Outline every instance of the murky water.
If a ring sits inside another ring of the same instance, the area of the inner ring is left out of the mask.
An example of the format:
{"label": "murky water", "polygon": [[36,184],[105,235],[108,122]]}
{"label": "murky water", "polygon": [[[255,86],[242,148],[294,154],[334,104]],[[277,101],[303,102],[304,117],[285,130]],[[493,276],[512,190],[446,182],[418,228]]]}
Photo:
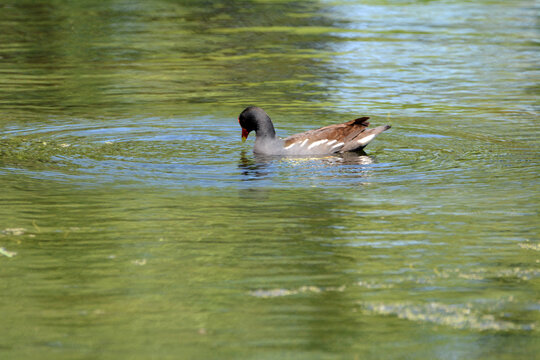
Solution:
{"label": "murky water", "polygon": [[[0,6],[0,280],[0,358],[13,359],[234,359],[416,358],[421,359],[532,359],[540,352],[539,161],[538,99],[539,65],[538,1],[369,1],[182,1],[3,2]],[[255,157],[251,152],[252,140],[242,145],[236,116],[249,104],[266,108],[282,136],[368,114],[373,125],[391,124],[393,128],[376,139],[364,154],[305,158]]]}

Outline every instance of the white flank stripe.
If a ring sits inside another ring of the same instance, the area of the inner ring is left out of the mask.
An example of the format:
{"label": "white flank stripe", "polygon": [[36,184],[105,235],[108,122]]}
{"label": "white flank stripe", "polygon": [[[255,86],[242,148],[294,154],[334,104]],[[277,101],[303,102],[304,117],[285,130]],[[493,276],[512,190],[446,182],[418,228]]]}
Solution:
{"label": "white flank stripe", "polygon": [[286,147],[283,149],[288,149],[298,144],[298,143],[295,142]]}
{"label": "white flank stripe", "polygon": [[327,145],[327,146],[331,145],[336,142],[338,141],[334,139],[334,140],[329,141]]}
{"label": "white flank stripe", "polygon": [[306,143],[308,140],[309,139],[305,139],[300,145],[300,147],[303,147]]}
{"label": "white flank stripe", "polygon": [[333,148],[330,149],[333,149],[343,145],[344,143],[345,142],[340,142],[335,145],[331,147]]}
{"label": "white flank stripe", "polygon": [[375,134],[371,134],[357,141],[360,144],[365,145],[371,141],[376,135]]}
{"label": "white flank stripe", "polygon": [[329,140],[326,139],[322,140],[316,141],[309,145],[308,148],[309,149],[314,148],[312,147],[318,146],[328,141]]}

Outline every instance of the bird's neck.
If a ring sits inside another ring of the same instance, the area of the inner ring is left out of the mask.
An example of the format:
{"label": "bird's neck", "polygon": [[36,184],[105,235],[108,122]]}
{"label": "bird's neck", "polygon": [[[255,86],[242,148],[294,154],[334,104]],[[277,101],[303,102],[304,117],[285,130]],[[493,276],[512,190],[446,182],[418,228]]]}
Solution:
{"label": "bird's neck", "polygon": [[257,137],[264,138],[274,139],[276,137],[276,133],[272,123],[268,118],[268,121],[266,121],[258,123],[258,128],[257,126],[256,133]]}

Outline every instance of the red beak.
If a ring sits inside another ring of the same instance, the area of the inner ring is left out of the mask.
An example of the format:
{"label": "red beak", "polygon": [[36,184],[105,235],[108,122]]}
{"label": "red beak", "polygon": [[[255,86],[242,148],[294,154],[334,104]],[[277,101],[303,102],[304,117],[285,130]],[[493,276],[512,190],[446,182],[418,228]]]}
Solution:
{"label": "red beak", "polygon": [[245,142],[249,134],[249,130],[248,132],[245,128],[242,128],[242,142]]}

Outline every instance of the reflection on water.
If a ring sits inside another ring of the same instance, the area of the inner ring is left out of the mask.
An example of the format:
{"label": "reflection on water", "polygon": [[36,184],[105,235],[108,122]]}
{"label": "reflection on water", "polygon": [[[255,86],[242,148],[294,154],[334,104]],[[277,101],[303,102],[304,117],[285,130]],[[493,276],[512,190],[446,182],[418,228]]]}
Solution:
{"label": "reflection on water", "polygon": [[[538,350],[538,254],[539,142],[537,100],[537,3],[531,0],[501,1],[254,1],[115,1],[10,1],[0,4],[0,302],[4,311],[0,325],[0,357],[12,359],[147,358],[231,359],[246,358],[353,358],[372,359],[408,357],[423,359],[474,359],[533,358]],[[372,143],[366,152],[316,157],[267,157],[252,154],[253,139],[240,143],[237,114],[253,103],[270,110],[280,137],[367,115],[377,124],[393,123],[395,130]]]}
{"label": "reflection on water", "polygon": [[248,156],[246,151],[242,150],[238,168],[242,171],[243,179],[247,181],[261,179],[263,179],[271,175],[273,171],[278,171],[279,165],[273,167],[276,163],[289,168],[293,167],[299,170],[309,171],[310,168],[315,168],[335,166],[338,172],[345,171],[351,174],[356,172],[360,178],[368,176],[369,169],[365,167],[351,168],[343,168],[344,165],[370,165],[375,161],[364,152],[349,152],[342,154],[311,156],[287,156],[269,155],[251,154]]}
{"label": "reflection on water", "polygon": [[243,179],[247,181],[256,180],[268,176],[269,172],[269,167],[272,161],[273,160],[277,160],[280,158],[276,156],[262,155],[255,155],[248,158],[246,150],[242,150],[240,159],[239,164],[239,169],[242,171]]}

